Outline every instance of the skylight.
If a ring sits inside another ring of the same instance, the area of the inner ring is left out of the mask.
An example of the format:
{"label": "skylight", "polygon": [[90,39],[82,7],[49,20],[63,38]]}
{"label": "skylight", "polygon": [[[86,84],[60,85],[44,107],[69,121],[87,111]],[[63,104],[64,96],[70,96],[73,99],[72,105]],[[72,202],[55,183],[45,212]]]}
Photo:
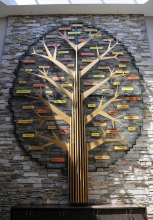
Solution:
{"label": "skylight", "polygon": [[145,4],[145,3],[150,0],[0,0],[2,2],[7,5],[50,5],[55,4],[53,5],[60,4]]}

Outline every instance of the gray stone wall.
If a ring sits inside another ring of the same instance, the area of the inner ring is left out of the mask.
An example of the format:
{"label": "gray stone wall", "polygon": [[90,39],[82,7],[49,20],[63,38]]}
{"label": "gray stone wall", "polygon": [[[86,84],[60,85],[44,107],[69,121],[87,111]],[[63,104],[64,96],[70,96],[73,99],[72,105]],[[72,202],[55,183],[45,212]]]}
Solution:
{"label": "gray stone wall", "polygon": [[67,182],[67,174],[56,170],[48,170],[40,166],[26,154],[19,146],[14,135],[14,127],[12,123],[12,114],[10,111],[9,100],[10,96],[9,91],[13,84],[14,74],[14,69],[17,67],[19,58],[24,52],[36,39],[49,30],[58,23],[71,19],[83,19],[87,21],[92,21],[96,26],[100,26],[107,30],[125,45],[135,58],[136,63],[144,77],[144,91],[143,93],[145,106],[142,134],[137,141],[136,145],[125,155],[124,160],[120,161],[106,169],[100,169],[96,172],[89,173],[89,202],[95,204],[103,204],[121,205],[130,204],[147,206],[148,220],[153,219],[153,179],[152,175],[153,171],[152,163],[153,159],[153,133],[152,129],[153,125],[152,114],[153,116],[152,104],[153,100],[152,83],[153,69],[149,47],[145,25],[144,16],[130,15],[121,16],[115,15],[110,15],[106,16],[83,16],[75,17],[67,16],[63,17],[41,16],[9,17],[4,50],[2,58],[2,67],[0,71],[1,92],[0,101],[0,220],[8,220],[10,207],[18,203],[23,204],[66,204],[68,191]]}

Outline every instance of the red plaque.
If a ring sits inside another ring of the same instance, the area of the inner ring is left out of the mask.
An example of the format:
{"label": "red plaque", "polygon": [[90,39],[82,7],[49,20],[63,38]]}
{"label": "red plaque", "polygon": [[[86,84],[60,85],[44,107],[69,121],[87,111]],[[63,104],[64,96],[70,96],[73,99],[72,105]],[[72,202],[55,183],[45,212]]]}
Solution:
{"label": "red plaque", "polygon": [[31,64],[35,63],[35,60],[23,60],[22,63],[26,63],[26,64],[30,63]]}
{"label": "red plaque", "polygon": [[34,88],[39,87],[45,87],[45,85],[43,84],[33,84],[33,87],[36,87]]}
{"label": "red plaque", "polygon": [[50,157],[49,162],[58,163],[63,163],[64,162],[64,158],[51,158]]}
{"label": "red plaque", "polygon": [[37,112],[40,113],[49,113],[51,111],[47,109],[37,109]]}
{"label": "red plaque", "polygon": [[65,129],[60,129],[59,132],[61,134],[68,134],[69,132],[69,130]]}
{"label": "red plaque", "polygon": [[140,97],[126,97],[125,100],[130,101],[139,101],[143,99]]}

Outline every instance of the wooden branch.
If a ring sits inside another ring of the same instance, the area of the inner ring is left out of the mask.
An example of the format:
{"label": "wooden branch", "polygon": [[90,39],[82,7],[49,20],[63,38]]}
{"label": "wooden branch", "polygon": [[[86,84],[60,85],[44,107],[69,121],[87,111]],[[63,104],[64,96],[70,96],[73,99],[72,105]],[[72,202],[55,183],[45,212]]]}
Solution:
{"label": "wooden branch", "polygon": [[64,31],[64,35],[63,36],[60,32],[58,33],[62,36],[58,37],[64,40],[76,51],[77,50],[78,51],[79,50],[84,46],[98,34],[98,32],[94,34],[93,33],[92,35],[90,31],[89,37],[90,38],[88,38],[82,42],[80,44],[76,45],[71,41],[69,40],[67,35],[66,32],[67,31]]}
{"label": "wooden branch", "polygon": [[117,59],[118,61],[117,55],[119,54],[113,55],[115,56],[110,56],[106,57],[106,56],[115,46],[119,44],[117,41],[112,47],[111,44],[111,40],[109,44],[109,45],[106,51],[101,55],[99,55],[99,52],[97,48],[97,55],[98,57],[94,60],[82,70],[81,70],[80,74],[81,73],[80,75],[81,77],[85,74],[96,64],[100,61],[102,60],[113,59]]}
{"label": "wooden branch", "polygon": [[43,95],[41,93],[40,95],[36,97],[32,96],[25,96],[27,97],[35,99],[42,101],[42,103],[43,103],[53,111],[59,116],[66,122],[70,125],[70,117],[56,107],[50,103],[45,99],[41,96]]}
{"label": "wooden branch", "polygon": [[99,114],[104,117],[108,118],[109,119],[113,122],[119,123],[120,124],[124,126],[126,126],[118,120],[118,119],[113,117],[107,113],[103,111],[102,110]]}
{"label": "wooden branch", "polygon": [[99,114],[100,114],[102,110],[103,110],[112,103],[118,101],[119,101],[121,100],[116,98],[119,96],[118,91],[116,91],[115,96],[103,104],[101,105],[95,110],[86,117],[85,118],[85,124],[89,123],[91,120]]}
{"label": "wooden branch", "polygon": [[67,67],[62,63],[57,60],[56,58],[57,48],[58,46],[55,47],[54,55],[52,55],[45,43],[44,40],[42,42],[45,48],[47,55],[47,56],[45,55],[36,53],[36,52],[33,47],[33,51],[32,55],[36,55],[44,58],[49,60],[59,67],[61,69],[73,77],[74,77],[74,71],[73,71]]}
{"label": "wooden branch", "polygon": [[127,140],[126,139],[122,139],[108,138],[104,138],[102,137],[101,139],[93,141],[94,142],[87,143],[87,145],[88,151],[92,150],[102,144],[106,142],[127,142]]}
{"label": "wooden branch", "polygon": [[[98,84],[85,91],[82,95],[82,100],[84,100],[86,98],[95,91],[101,86],[103,85],[112,78],[114,78],[115,74],[116,74],[114,70],[115,69],[111,70],[109,67],[110,72],[111,72],[109,77],[105,79],[98,83],[96,83]],[[119,75],[120,76],[115,76],[117,77],[121,76]]]}
{"label": "wooden branch", "polygon": [[54,80],[49,77],[48,76],[48,70],[47,72],[44,68],[43,71],[39,69],[38,70],[41,74],[42,72],[42,75],[38,74],[30,73],[31,74],[46,80],[60,90],[71,99],[72,99],[72,93],[67,90],[68,89],[63,88],[60,84],[55,82]]}
{"label": "wooden branch", "polygon": [[41,139],[48,142],[47,144],[50,145],[51,144],[55,144],[62,148],[63,150],[67,150],[68,152],[69,144],[65,142],[62,142],[56,139],[57,140],[53,139],[52,139],[48,137],[41,135],[37,133],[36,132],[36,136]]}

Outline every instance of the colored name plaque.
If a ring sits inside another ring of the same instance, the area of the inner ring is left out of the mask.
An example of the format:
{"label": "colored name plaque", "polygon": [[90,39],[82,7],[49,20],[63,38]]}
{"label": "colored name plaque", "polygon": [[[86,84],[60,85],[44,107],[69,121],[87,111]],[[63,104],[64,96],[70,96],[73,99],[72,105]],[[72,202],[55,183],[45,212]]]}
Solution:
{"label": "colored name plaque", "polygon": [[25,72],[32,72],[34,70],[32,69],[25,69]]}
{"label": "colored name plaque", "polygon": [[141,118],[138,116],[124,116],[124,119],[127,120],[137,120]]}
{"label": "colored name plaque", "polygon": [[33,105],[28,105],[26,106],[22,106],[22,109],[27,110],[34,109],[36,107]]}
{"label": "colored name plaque", "polygon": [[114,146],[114,149],[117,150],[128,150],[128,146]]}
{"label": "colored name plaque", "polygon": [[49,44],[46,46],[51,47],[57,47],[61,45],[59,44]]}
{"label": "colored name plaque", "polygon": [[58,28],[58,30],[66,31],[67,30],[71,30],[71,27],[60,27],[62,28]]}
{"label": "colored name plaque", "polygon": [[68,84],[61,84],[62,87],[72,87],[74,85],[70,83]]}
{"label": "colored name plaque", "polygon": [[102,37],[102,34],[96,34],[95,38],[96,37],[97,38]]}
{"label": "colored name plaque", "polygon": [[117,105],[117,108],[120,109],[125,109],[129,108],[129,105]]}
{"label": "colored name plaque", "polygon": [[129,70],[116,70],[115,73],[118,74],[128,74],[129,72]]}
{"label": "colored name plaque", "polygon": [[66,57],[62,58],[61,57],[61,61],[72,61],[72,58]]}
{"label": "colored name plaque", "polygon": [[69,130],[65,129],[60,129],[59,132],[61,134],[68,134],[69,132]]}
{"label": "colored name plaque", "polygon": [[109,66],[99,66],[98,69],[103,70],[109,70]]}
{"label": "colored name plaque", "polygon": [[82,52],[81,55],[84,56],[95,56],[95,54],[94,53],[86,52]]}
{"label": "colored name plaque", "polygon": [[53,125],[54,126],[49,125],[51,126],[47,126],[49,127],[47,128],[52,130],[53,129],[57,129],[57,127]]}
{"label": "colored name plaque", "polygon": [[44,69],[49,69],[51,67],[49,66],[39,66],[40,70],[41,68]]}
{"label": "colored name plaque", "polygon": [[124,68],[128,65],[124,64],[119,64],[120,69],[121,68]]}
{"label": "colored name plaque", "polygon": [[67,67],[73,68],[75,65],[73,64],[67,64]]}
{"label": "colored name plaque", "polygon": [[94,137],[99,137],[101,135],[98,133],[91,133],[91,136]]}
{"label": "colored name plaque", "polygon": [[52,94],[54,92],[51,90],[46,90],[45,93],[48,94]]}
{"label": "colored name plaque", "polygon": [[109,134],[119,134],[121,132],[118,130],[106,130],[106,133]]}
{"label": "colored name plaque", "polygon": [[136,131],[138,129],[135,127],[128,127],[128,131]]}
{"label": "colored name plaque", "polygon": [[113,93],[113,90],[111,89],[102,89],[102,92],[105,93]]}
{"label": "colored name plaque", "polygon": [[82,62],[92,62],[94,60],[90,59],[82,59]]}
{"label": "colored name plaque", "polygon": [[79,31],[75,31],[73,32],[68,32],[68,35],[78,35],[82,33]]}
{"label": "colored name plaque", "polygon": [[44,150],[44,147],[40,146],[29,146],[28,149],[30,151],[40,151]]}
{"label": "colored name plaque", "polygon": [[141,78],[138,76],[130,76],[129,75],[128,80],[139,80]]}
{"label": "colored name plaque", "polygon": [[61,77],[53,77],[53,80],[57,81],[60,80],[64,80],[64,76],[59,76]]}
{"label": "colored name plaque", "polygon": [[128,62],[131,61],[127,58],[119,58],[117,59],[121,62]]}
{"label": "colored name plaque", "polygon": [[66,103],[66,100],[54,100],[54,103],[57,104],[62,104]]}
{"label": "colored name plaque", "polygon": [[50,157],[49,162],[56,163],[64,163],[64,158],[51,158]]}
{"label": "colored name plaque", "polygon": [[140,97],[126,97],[125,100],[130,101],[139,101],[143,99]]}
{"label": "colored name plaque", "polygon": [[92,82],[83,82],[83,85],[88,86],[96,85],[98,83]]}
{"label": "colored name plaque", "polygon": [[45,85],[40,83],[41,84],[33,84],[33,87],[36,88],[45,87]]}
{"label": "colored name plaque", "polygon": [[72,24],[73,27],[83,27],[83,24]]}
{"label": "colored name plaque", "polygon": [[117,86],[120,85],[120,82],[113,82],[113,85]]}
{"label": "colored name plaque", "polygon": [[51,111],[47,109],[37,109],[37,112],[42,114],[49,113]]}
{"label": "colored name plaque", "polygon": [[17,123],[20,124],[29,124],[33,123],[33,120],[29,119],[30,120],[18,120]]}
{"label": "colored name plaque", "polygon": [[117,52],[112,52],[113,55],[118,55],[116,54],[120,55],[124,55],[124,53],[123,52],[119,52],[115,51]]}
{"label": "colored name plaque", "polygon": [[89,28],[84,30],[87,32],[97,32],[97,29]]}
{"label": "colored name plaque", "polygon": [[135,89],[132,87],[122,87],[122,91],[133,91]]}
{"label": "colored name plaque", "polygon": [[31,92],[31,90],[16,90],[16,94],[30,94]]}
{"label": "colored name plaque", "polygon": [[97,50],[97,49],[101,50],[105,47],[98,46],[96,47],[90,47],[91,50]]}
{"label": "colored name plaque", "polygon": [[46,38],[57,38],[57,35],[46,35]]}
{"label": "colored name plaque", "polygon": [[96,122],[95,121],[94,126],[97,126],[102,127],[100,126],[104,127],[107,126],[107,123],[103,122]]}
{"label": "colored name plaque", "polygon": [[117,114],[117,111],[115,110],[110,110],[108,113],[111,115]]}
{"label": "colored name plaque", "polygon": [[90,108],[92,108],[96,107],[96,104],[88,104],[89,109]]}
{"label": "colored name plaque", "polygon": [[35,63],[35,60],[23,60],[22,63],[28,64],[32,64]]}
{"label": "colored name plaque", "polygon": [[35,133],[25,133],[27,134],[22,134],[22,137],[27,138],[31,138],[35,137]]}
{"label": "colored name plaque", "polygon": [[112,158],[108,155],[104,155],[102,156],[96,156],[94,157],[96,161],[97,160],[108,160]]}
{"label": "colored name plaque", "polygon": [[102,74],[97,75],[99,74],[96,74],[92,76],[95,78],[104,78],[106,76]]}
{"label": "colored name plaque", "polygon": [[102,40],[107,42],[108,41],[113,41],[115,39],[109,38],[108,39],[104,39]]}
{"label": "colored name plaque", "polygon": [[27,84],[27,81],[25,81],[21,80],[20,82],[19,80],[19,84],[25,84],[23,85]]}
{"label": "colored name plaque", "polygon": [[68,54],[70,52],[68,51],[58,51],[58,54]]}

